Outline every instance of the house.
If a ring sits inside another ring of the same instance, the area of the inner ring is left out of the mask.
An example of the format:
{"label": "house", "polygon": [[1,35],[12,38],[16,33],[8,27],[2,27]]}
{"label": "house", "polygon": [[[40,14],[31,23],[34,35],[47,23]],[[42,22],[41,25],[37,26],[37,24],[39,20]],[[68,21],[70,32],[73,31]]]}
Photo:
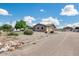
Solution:
{"label": "house", "polygon": [[75,32],[79,32],[79,27],[75,27],[73,31]]}
{"label": "house", "polygon": [[53,33],[55,29],[56,28],[54,24],[46,24],[48,25],[42,24],[35,24],[37,25],[33,26],[33,30],[39,32],[47,32],[45,33],[49,32]]}
{"label": "house", "polygon": [[20,32],[20,29],[16,29],[14,26],[12,29],[13,32]]}
{"label": "house", "polygon": [[66,27],[65,28],[64,26],[63,31],[73,31],[73,28],[68,26]]}

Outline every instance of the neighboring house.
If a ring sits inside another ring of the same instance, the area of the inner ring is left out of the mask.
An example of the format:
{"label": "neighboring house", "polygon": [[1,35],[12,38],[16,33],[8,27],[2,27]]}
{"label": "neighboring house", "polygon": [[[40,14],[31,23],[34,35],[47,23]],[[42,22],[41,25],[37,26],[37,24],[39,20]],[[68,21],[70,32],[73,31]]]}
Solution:
{"label": "neighboring house", "polygon": [[24,31],[24,29],[23,28],[19,29],[17,29],[13,28],[13,31],[16,32]]}
{"label": "neighboring house", "polygon": [[17,29],[12,30],[15,32],[20,32],[20,29],[15,30]]}
{"label": "neighboring house", "polygon": [[55,26],[54,24],[47,24],[49,25],[41,24],[35,24],[37,25],[33,26],[33,30],[35,31],[42,32],[47,32],[45,31],[49,32],[47,31],[51,32],[49,31],[54,31],[56,27]]}
{"label": "neighboring house", "polygon": [[73,28],[68,26],[66,27],[65,28],[64,26],[63,31],[73,31]]}
{"label": "neighboring house", "polygon": [[75,27],[73,31],[75,32],[79,32],[79,27]]}

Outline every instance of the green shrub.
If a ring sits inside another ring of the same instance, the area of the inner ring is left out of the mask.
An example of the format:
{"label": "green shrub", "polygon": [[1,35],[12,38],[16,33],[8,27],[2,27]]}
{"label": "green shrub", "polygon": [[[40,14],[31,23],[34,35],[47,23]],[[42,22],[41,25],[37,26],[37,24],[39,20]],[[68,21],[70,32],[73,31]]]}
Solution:
{"label": "green shrub", "polygon": [[2,34],[1,30],[0,32],[0,36]]}
{"label": "green shrub", "polygon": [[1,34],[2,34],[1,30],[0,33]]}
{"label": "green shrub", "polygon": [[24,35],[32,35],[33,34],[33,30],[31,29],[27,29],[24,31]]}
{"label": "green shrub", "polygon": [[14,32],[10,32],[9,34],[8,32],[8,36],[18,36],[18,34]]}
{"label": "green shrub", "polygon": [[8,24],[5,24],[1,26],[0,29],[0,30],[7,31],[7,32],[12,31],[13,27],[12,29],[12,26]]}

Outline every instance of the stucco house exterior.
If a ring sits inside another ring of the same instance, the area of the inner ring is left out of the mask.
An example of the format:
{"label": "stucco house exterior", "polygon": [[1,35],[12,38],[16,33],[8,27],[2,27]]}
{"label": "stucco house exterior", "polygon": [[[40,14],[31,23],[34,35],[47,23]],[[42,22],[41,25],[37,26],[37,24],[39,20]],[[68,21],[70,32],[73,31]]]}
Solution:
{"label": "stucco house exterior", "polygon": [[63,31],[73,31],[73,28],[68,26],[66,27],[65,28],[64,26]]}
{"label": "stucco house exterior", "polygon": [[75,27],[73,31],[75,32],[79,32],[79,27],[77,27],[79,26]]}
{"label": "stucco house exterior", "polygon": [[33,26],[33,30],[35,31],[42,32],[54,32],[54,31],[56,28],[57,27],[53,24],[45,24],[47,25],[43,24],[35,24],[37,25]]}

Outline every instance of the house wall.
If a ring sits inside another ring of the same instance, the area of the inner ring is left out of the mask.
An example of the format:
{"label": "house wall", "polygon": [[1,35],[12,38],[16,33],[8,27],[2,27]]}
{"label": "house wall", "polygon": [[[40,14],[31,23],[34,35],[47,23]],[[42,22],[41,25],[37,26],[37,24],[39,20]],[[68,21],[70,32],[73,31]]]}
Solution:
{"label": "house wall", "polygon": [[74,31],[75,32],[79,32],[79,28],[74,28],[73,32]]}
{"label": "house wall", "polygon": [[56,29],[52,26],[48,27],[46,27],[46,31],[49,32],[54,31]]}
{"label": "house wall", "polygon": [[73,31],[73,28],[69,27],[65,27],[64,29],[63,27],[63,31]]}
{"label": "house wall", "polygon": [[43,32],[50,32],[55,30],[55,27],[52,25],[46,25],[38,24],[34,26],[33,29],[34,31]]}
{"label": "house wall", "polygon": [[64,31],[72,31],[72,29],[64,29]]}
{"label": "house wall", "polygon": [[40,25],[36,25],[33,29],[35,30],[33,31],[44,32],[46,30],[46,26]]}
{"label": "house wall", "polygon": [[74,29],[74,32],[79,32],[79,29]]}

